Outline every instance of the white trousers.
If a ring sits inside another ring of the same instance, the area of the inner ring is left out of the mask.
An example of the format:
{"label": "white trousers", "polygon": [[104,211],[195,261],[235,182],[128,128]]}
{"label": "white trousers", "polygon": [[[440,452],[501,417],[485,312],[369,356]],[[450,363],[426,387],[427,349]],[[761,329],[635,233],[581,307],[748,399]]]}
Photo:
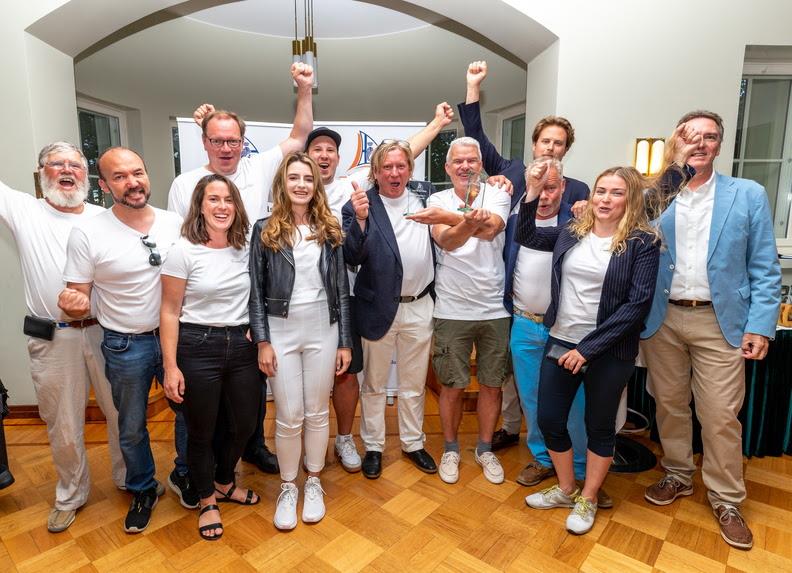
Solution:
{"label": "white trousers", "polygon": [[58,477],[56,488],[55,509],[75,510],[86,503],[90,490],[90,475],[84,440],[85,411],[89,395],[89,385],[93,387],[97,403],[107,419],[108,444],[112,467],[112,479],[117,486],[124,486],[126,470],[119,446],[117,410],[113,404],[110,386],[105,376],[105,363],[101,352],[102,330],[99,324],[82,329],[72,328],[56,329],[52,341],[28,337],[28,347],[32,379],[38,402],[40,416],[46,423],[54,463]]}
{"label": "white trousers", "polygon": [[276,450],[282,481],[292,481],[297,477],[301,453],[301,432],[304,432],[305,464],[309,471],[320,472],[324,466],[329,434],[329,400],[334,380],[336,356],[338,345],[338,323],[330,325],[328,309],[326,301],[290,305],[288,318],[268,317],[271,341],[277,359],[277,371],[275,376],[268,379],[276,407]]}
{"label": "white trousers", "polygon": [[403,451],[410,452],[424,448],[425,435],[422,430],[424,410],[425,387],[433,330],[432,315],[435,303],[428,294],[417,301],[399,304],[396,316],[388,332],[381,339],[374,341],[362,338],[364,362],[363,379],[360,395],[361,413],[361,435],[366,451],[384,451],[386,433],[385,424],[386,388],[394,350],[397,356],[398,398],[398,415],[401,446]]}

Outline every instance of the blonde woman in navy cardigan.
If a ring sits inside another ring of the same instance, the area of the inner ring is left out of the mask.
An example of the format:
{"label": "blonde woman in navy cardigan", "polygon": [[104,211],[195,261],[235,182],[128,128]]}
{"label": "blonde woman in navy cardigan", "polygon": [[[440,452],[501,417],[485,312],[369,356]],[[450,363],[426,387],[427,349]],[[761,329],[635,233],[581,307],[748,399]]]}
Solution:
{"label": "blonde woman in navy cardigan", "polygon": [[[606,476],[613,457],[616,413],[622,391],[633,372],[641,330],[650,308],[658,271],[659,240],[646,215],[644,200],[645,179],[632,167],[609,168],[597,178],[586,211],[581,218],[560,227],[536,228],[534,221],[539,196],[548,173],[547,163],[537,160],[526,171],[527,193],[518,217],[515,240],[523,246],[553,252],[551,301],[543,322],[551,330],[546,349],[547,359],[542,362],[538,399],[538,422],[558,476],[558,484],[527,497],[525,503],[534,508],[572,507],[566,526],[571,533],[584,534],[592,528],[597,508],[597,493]],[[582,490],[577,488],[574,478],[572,449],[567,427],[567,418],[574,396],[582,382],[585,390],[587,443],[586,479]]]}

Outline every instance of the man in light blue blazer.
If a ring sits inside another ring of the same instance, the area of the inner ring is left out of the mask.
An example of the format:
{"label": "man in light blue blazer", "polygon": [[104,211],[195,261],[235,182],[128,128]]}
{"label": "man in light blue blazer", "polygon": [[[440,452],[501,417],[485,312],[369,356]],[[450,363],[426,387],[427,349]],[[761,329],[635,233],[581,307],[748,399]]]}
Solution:
{"label": "man in light blue blazer", "polygon": [[712,164],[719,153],[723,135],[723,120],[713,112],[694,111],[682,117],[678,125],[685,123],[697,133],[698,143],[687,162],[696,172],[658,219],[664,243],[653,304],[642,335],[644,355],[650,374],[650,390],[657,402],[657,422],[664,453],[661,463],[666,476],[646,489],[645,498],[653,504],[666,505],[693,492],[692,414],[689,404],[692,392],[701,426],[704,451],[702,477],[724,541],[737,548],[751,549],[754,537],[739,510],[746,496],[742,467],[742,429],[737,417],[745,395],[744,359],[762,360],[767,352],[769,339],[774,337],[779,305],[781,276],[769,204],[764,188],[753,181],[716,174]]}

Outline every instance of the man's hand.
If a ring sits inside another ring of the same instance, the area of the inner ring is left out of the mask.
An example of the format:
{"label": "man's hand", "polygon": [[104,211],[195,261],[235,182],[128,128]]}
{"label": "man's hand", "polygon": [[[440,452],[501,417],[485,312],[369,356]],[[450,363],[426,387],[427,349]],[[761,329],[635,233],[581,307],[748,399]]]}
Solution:
{"label": "man's hand", "polygon": [[193,118],[196,124],[202,126],[203,119],[209,114],[215,110],[215,108],[212,104],[204,103],[197,107],[193,114]]}
{"label": "man's hand", "polygon": [[184,399],[183,396],[184,395],[185,383],[183,374],[179,368],[175,368],[171,369],[165,369],[164,374],[164,381],[163,386],[166,397],[176,403],[182,403]]}
{"label": "man's hand", "polygon": [[453,226],[459,222],[459,214],[450,212],[437,206],[430,206],[405,217],[407,219],[423,224],[433,225],[442,224]]}
{"label": "man's hand", "polygon": [[268,342],[260,342],[258,345],[258,365],[260,370],[268,377],[273,377],[277,372],[277,359],[273,346]]}
{"label": "man's hand", "polygon": [[89,315],[90,311],[90,298],[84,293],[74,289],[66,288],[59,294],[58,302],[58,306],[69,316],[76,319]]}
{"label": "man's hand", "polygon": [[769,347],[769,342],[767,337],[758,334],[750,333],[745,333],[742,339],[741,345],[742,355],[744,359],[761,360],[765,358]]}
{"label": "man's hand", "polygon": [[697,131],[686,123],[682,123],[677,127],[668,142],[671,156],[673,162],[680,166],[684,166],[687,161],[699,146],[702,138],[701,133]]}
{"label": "man's hand", "polygon": [[487,65],[486,61],[475,61],[470,63],[467,72],[466,77],[467,85],[472,86],[479,87],[487,75]]}
{"label": "man's hand", "polygon": [[309,65],[298,62],[292,64],[290,71],[293,79],[296,82],[298,89],[303,88],[313,88],[313,68]]}
{"label": "man's hand", "polygon": [[588,205],[588,200],[578,200],[571,206],[571,210],[574,218],[579,219],[582,217],[585,212]]}
{"label": "man's hand", "polygon": [[463,218],[466,223],[478,229],[486,225],[491,215],[490,211],[486,209],[474,209],[463,214]]}
{"label": "man's hand", "polygon": [[530,202],[539,197],[549,176],[549,164],[546,162],[539,162],[532,165],[526,169],[526,178],[527,188],[525,201]]}
{"label": "man's hand", "polygon": [[560,357],[558,361],[558,365],[570,371],[574,374],[577,374],[586,362],[586,360],[576,349],[572,349]]}
{"label": "man's hand", "polygon": [[365,190],[361,189],[357,183],[352,181],[353,192],[351,195],[351,200],[352,206],[355,212],[356,219],[361,223],[361,227],[363,227],[366,219],[368,218],[369,212],[369,202],[367,194]]}
{"label": "man's hand", "polygon": [[513,193],[513,187],[512,183],[508,178],[503,175],[492,175],[487,179],[486,183],[491,186],[497,187],[501,189],[511,196]]}
{"label": "man's hand", "polygon": [[442,102],[436,106],[434,120],[438,125],[441,129],[446,126],[450,124],[454,118],[454,112],[452,106],[446,102]]}

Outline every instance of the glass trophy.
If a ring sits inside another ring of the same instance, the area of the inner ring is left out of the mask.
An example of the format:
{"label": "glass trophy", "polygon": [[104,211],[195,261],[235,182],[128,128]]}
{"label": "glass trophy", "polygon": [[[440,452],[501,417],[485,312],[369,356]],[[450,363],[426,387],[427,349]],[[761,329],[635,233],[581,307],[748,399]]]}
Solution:
{"label": "glass trophy", "polygon": [[[458,208],[458,211],[463,212],[468,212],[473,210],[472,205],[481,191],[483,193],[486,186],[486,178],[483,173],[469,172],[467,181],[464,205]],[[484,196],[482,194],[482,199],[481,204],[483,205]]]}
{"label": "glass trophy", "polygon": [[[419,197],[424,197],[426,195],[426,191],[420,182],[416,184],[415,192],[420,196],[414,198],[412,197],[413,193],[409,185],[406,186],[405,190],[407,197],[407,204],[402,216],[407,217],[415,214],[416,210],[420,210],[423,206]],[[418,203],[418,209],[415,208]]]}

